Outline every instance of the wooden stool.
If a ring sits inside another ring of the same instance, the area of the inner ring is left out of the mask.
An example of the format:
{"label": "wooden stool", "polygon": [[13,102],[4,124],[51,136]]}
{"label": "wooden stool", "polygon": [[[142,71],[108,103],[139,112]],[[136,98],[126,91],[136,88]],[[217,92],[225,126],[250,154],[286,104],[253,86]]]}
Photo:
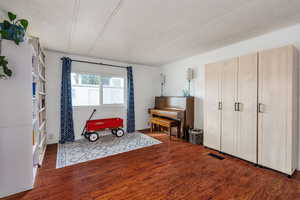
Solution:
{"label": "wooden stool", "polygon": [[177,121],[164,118],[154,117],[153,116],[150,120],[151,126],[151,131],[152,133],[155,125],[156,125],[163,127],[168,128],[168,131],[170,139],[171,139],[172,133],[172,127],[177,127],[177,132],[176,137],[179,137],[180,127],[179,128],[179,123]]}

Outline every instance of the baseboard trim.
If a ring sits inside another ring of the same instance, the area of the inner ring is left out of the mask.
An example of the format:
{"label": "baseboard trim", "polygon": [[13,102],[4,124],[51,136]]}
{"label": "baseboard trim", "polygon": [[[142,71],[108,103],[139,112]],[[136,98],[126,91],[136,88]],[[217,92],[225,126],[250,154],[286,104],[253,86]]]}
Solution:
{"label": "baseboard trim", "polygon": [[150,131],[150,128],[145,128],[147,129],[142,129],[136,131],[145,132]]}
{"label": "baseboard trim", "polygon": [[30,187],[26,187],[22,188],[24,187],[19,188],[15,188],[15,190],[10,191],[6,191],[2,193],[2,192],[1,190],[0,198],[9,197],[9,196],[14,195],[18,193],[25,192],[33,189],[33,186],[28,186]]}

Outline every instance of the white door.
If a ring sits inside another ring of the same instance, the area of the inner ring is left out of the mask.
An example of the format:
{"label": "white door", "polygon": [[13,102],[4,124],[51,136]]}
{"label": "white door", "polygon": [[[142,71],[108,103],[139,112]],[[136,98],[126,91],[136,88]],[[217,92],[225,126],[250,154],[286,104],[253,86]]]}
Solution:
{"label": "white door", "polygon": [[256,163],[257,161],[257,94],[258,76],[257,72],[258,68],[258,57],[257,52],[253,54],[247,55],[239,57],[238,74],[238,109],[237,116],[238,114],[237,123],[237,140],[236,146],[237,150],[236,152],[236,156],[249,161]]}
{"label": "white door", "polygon": [[235,104],[237,101],[237,81],[238,59],[234,58],[223,62],[222,67],[222,75],[221,92],[222,108],[221,137],[221,151],[229,154],[236,155],[236,142],[237,120],[237,116],[235,108]]}
{"label": "white door", "polygon": [[205,111],[204,122],[204,145],[210,148],[212,148],[216,150],[220,150],[220,137],[221,127],[220,123],[221,117],[221,111],[219,110],[220,96],[220,66],[217,62],[213,64],[209,64],[205,66],[205,94],[204,107]]}
{"label": "white door", "polygon": [[258,124],[258,162],[259,164],[279,171],[286,172],[287,164],[289,162],[287,159],[287,151],[288,145],[287,136],[289,133],[289,118],[290,120],[288,109],[291,96],[290,94],[291,90],[291,85],[288,80],[292,81],[291,74],[292,70],[288,64],[288,48],[285,47],[276,49],[268,50],[259,53],[259,86],[258,101],[259,105]]}

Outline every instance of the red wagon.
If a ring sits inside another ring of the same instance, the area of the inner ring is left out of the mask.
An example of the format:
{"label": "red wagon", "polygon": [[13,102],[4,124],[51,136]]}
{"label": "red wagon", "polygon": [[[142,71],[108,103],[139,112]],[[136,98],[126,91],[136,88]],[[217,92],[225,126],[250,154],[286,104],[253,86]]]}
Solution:
{"label": "red wagon", "polygon": [[98,131],[102,131],[106,129],[110,129],[113,135],[116,135],[117,137],[121,137],[124,135],[123,124],[123,119],[119,118],[113,118],[101,119],[91,120],[92,116],[96,111],[94,108],[93,112],[90,117],[87,121],[83,130],[82,135],[91,142],[94,142],[98,140],[99,138],[99,136]]}

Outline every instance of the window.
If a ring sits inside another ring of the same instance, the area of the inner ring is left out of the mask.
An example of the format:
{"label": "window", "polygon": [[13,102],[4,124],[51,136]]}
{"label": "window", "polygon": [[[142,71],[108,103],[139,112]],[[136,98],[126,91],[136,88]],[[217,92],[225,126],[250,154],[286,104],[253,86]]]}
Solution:
{"label": "window", "polygon": [[101,81],[100,80],[100,76],[96,75],[89,74],[85,74],[71,73],[72,91],[72,102],[73,106],[91,106],[100,105],[100,85]]}
{"label": "window", "polygon": [[102,82],[103,88],[102,86],[103,92],[103,104],[124,104],[124,80],[123,78],[113,77],[104,77],[102,78]]}
{"label": "window", "polygon": [[100,75],[92,74],[75,73],[71,73],[72,93],[72,102],[73,106],[97,106],[103,104],[124,104],[124,78],[120,77],[111,77],[105,76],[101,77]]}

